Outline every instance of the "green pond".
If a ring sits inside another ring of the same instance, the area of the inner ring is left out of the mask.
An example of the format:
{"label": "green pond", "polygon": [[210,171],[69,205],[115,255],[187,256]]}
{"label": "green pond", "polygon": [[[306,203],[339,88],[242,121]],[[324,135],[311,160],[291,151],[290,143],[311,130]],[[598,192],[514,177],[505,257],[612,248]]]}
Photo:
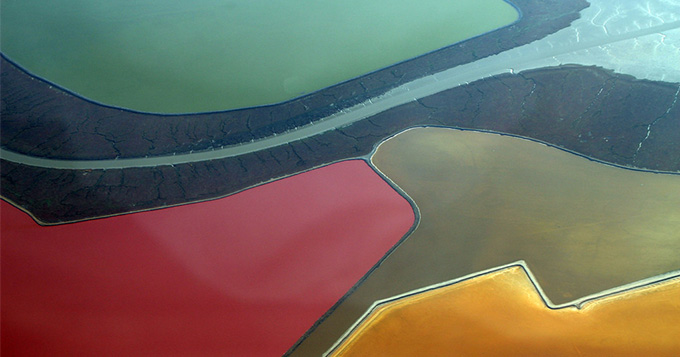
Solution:
{"label": "green pond", "polygon": [[3,0],[1,6],[1,49],[8,57],[34,73],[95,101],[142,111],[172,113],[214,111],[279,102],[299,96],[512,23],[520,16],[512,6],[501,0],[372,0],[302,0],[274,1],[252,0]]}

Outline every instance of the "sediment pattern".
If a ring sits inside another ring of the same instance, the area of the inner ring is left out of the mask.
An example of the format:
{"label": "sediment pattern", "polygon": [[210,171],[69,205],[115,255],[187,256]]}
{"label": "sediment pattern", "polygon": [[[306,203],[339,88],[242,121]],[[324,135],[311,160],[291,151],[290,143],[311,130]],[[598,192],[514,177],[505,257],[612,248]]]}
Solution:
{"label": "sediment pattern", "polygon": [[146,114],[99,105],[82,99],[29,75],[2,57],[2,147],[16,152],[49,158],[76,159],[105,159],[154,156],[205,150],[263,138],[308,124],[338,111],[366,101],[412,80],[532,42],[566,27],[579,16],[578,12],[589,5],[584,1],[561,1],[515,0],[515,5],[521,9],[523,16],[518,22],[495,31],[337,85],[294,100],[275,105],[213,113],[182,115],[164,115]]}
{"label": "sediment pattern", "polygon": [[596,67],[564,66],[496,76],[451,89],[386,111],[348,126],[266,150],[223,159],[157,167],[99,170],[61,170],[31,167],[2,160],[2,195],[29,211],[42,222],[56,223],[154,208],[220,197],[269,180],[339,160],[366,155],[383,139],[413,125],[438,125],[498,131],[537,139],[600,160],[625,166],[664,171],[680,171],[680,152],[675,144],[680,141],[680,108],[677,104],[678,88],[675,84],[635,79]]}

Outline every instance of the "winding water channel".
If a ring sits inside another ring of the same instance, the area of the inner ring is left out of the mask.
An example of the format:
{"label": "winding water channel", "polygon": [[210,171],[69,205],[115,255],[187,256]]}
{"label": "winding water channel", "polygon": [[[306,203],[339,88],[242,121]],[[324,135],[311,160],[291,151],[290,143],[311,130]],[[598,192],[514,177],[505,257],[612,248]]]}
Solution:
{"label": "winding water channel", "polygon": [[[654,14],[650,5],[659,1],[649,1],[646,7],[640,5],[626,12],[616,8],[616,12],[602,21],[602,9],[596,3],[582,13],[582,17],[569,27],[542,39],[474,62],[458,66],[406,83],[386,93],[302,127],[250,142],[203,151],[151,157],[101,160],[67,160],[49,159],[21,154],[0,148],[0,158],[13,162],[38,167],[61,169],[113,169],[173,165],[232,157],[275,147],[323,133],[365,119],[394,107],[449,89],[492,76],[505,73],[517,74],[528,69],[572,63],[587,65],[591,64],[615,66],[622,59],[610,51],[608,56],[592,56],[593,52],[618,44],[629,46],[647,42],[655,43],[657,48],[669,47],[677,50],[680,37],[680,15],[669,13]],[[675,61],[680,54],[668,56],[661,51],[642,55],[639,67],[649,71],[649,62],[664,68],[664,81],[680,81],[680,69]],[[616,19],[624,19],[616,29],[607,23],[617,24]],[[623,71],[627,68],[616,68]]]}

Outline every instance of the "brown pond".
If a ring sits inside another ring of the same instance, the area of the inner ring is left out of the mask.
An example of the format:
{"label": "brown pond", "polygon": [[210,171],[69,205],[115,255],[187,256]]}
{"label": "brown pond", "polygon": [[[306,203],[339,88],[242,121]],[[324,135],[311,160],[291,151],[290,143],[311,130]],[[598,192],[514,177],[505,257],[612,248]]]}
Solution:
{"label": "brown pond", "polygon": [[438,128],[419,128],[406,131],[381,144],[372,158],[374,165],[412,198],[420,209],[421,220],[418,227],[353,294],[348,297],[300,346],[294,353],[318,353],[326,350],[376,301],[520,260],[525,260],[549,300],[559,305],[596,293],[680,268],[680,176],[637,171],[611,166],[529,140],[496,134]]}

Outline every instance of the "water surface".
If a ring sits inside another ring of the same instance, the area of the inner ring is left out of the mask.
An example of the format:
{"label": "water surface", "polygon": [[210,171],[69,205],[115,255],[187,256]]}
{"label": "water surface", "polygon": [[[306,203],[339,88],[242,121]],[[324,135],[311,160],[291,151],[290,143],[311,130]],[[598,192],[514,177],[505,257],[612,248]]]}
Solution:
{"label": "water surface", "polygon": [[334,356],[371,356],[375,355],[406,356],[424,355],[433,356],[449,355],[453,350],[459,355],[509,356],[513,355],[550,356],[600,356],[604,355],[635,356],[650,354],[657,356],[674,356],[680,348],[679,333],[680,308],[674,302],[680,295],[680,282],[678,278],[587,302],[581,309],[571,306],[554,310],[547,307],[524,271],[517,265],[460,282],[393,301],[375,309],[337,350]]}
{"label": "water surface", "polygon": [[512,6],[501,0],[456,1],[446,0],[409,1],[403,0],[360,1],[300,0],[277,1],[213,0],[181,1],[137,0],[132,1],[82,0],[7,0],[2,3],[2,51],[30,71],[93,100],[137,110],[157,112],[188,112],[220,110],[278,102],[307,93],[506,25],[516,20],[519,14]]}
{"label": "water surface", "polygon": [[374,165],[410,196],[419,208],[420,220],[416,229],[295,351],[300,355],[312,355],[326,350],[376,301],[520,260],[525,261],[547,297],[555,304],[561,304],[680,268],[678,231],[680,226],[680,176],[636,171],[606,165],[539,143],[515,137],[487,133],[438,128],[420,128],[406,131],[382,143],[372,158]]}

